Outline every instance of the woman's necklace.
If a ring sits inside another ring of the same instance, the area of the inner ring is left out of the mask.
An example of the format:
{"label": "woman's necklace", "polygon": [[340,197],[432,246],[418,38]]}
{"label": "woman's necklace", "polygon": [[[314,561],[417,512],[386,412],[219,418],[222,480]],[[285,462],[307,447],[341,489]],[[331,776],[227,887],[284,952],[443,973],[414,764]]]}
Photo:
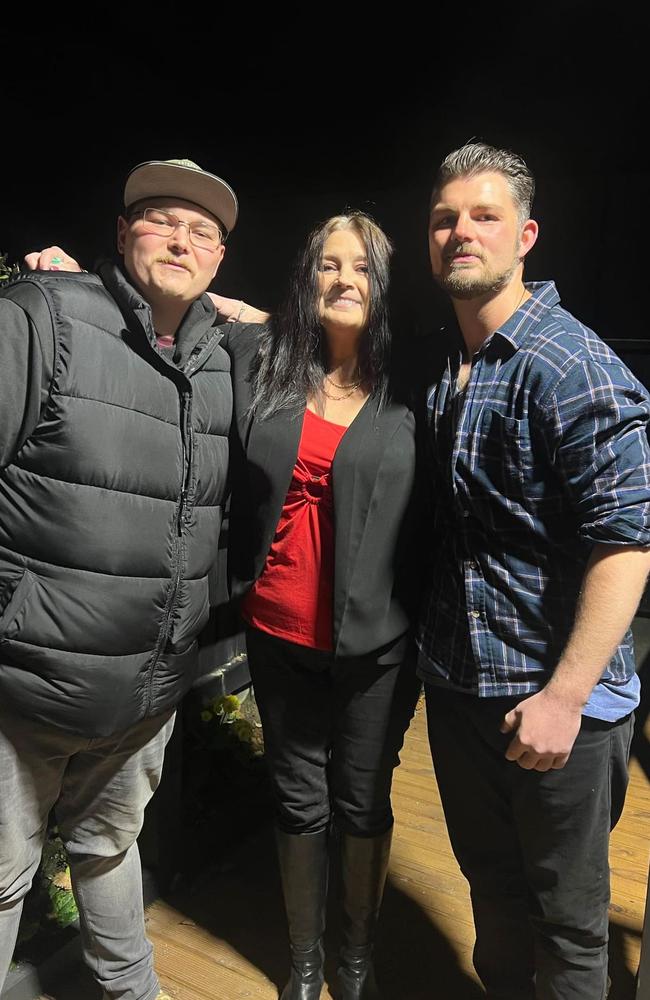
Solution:
{"label": "woman's necklace", "polygon": [[326,372],[325,377],[326,379],[334,388],[342,390],[349,389],[355,390],[354,389],[359,387],[361,383],[361,379],[358,379],[355,383],[341,384],[335,383]]}
{"label": "woman's necklace", "polygon": [[325,372],[325,380],[331,384],[335,388],[341,390],[347,390],[341,395],[334,395],[328,391],[324,384],[323,387],[323,392],[328,399],[335,401],[340,401],[349,398],[361,384],[362,380],[361,378],[352,383],[344,384],[337,383]]}
{"label": "woman's necklace", "polygon": [[322,391],[327,398],[334,401],[338,401],[346,399],[350,397],[354,392],[360,383],[359,383],[347,392],[338,396],[331,394],[324,386]]}
{"label": "woman's necklace", "polygon": [[514,312],[516,312],[522,304],[524,300],[527,296],[529,292],[528,288],[525,285],[522,294],[515,308]]}

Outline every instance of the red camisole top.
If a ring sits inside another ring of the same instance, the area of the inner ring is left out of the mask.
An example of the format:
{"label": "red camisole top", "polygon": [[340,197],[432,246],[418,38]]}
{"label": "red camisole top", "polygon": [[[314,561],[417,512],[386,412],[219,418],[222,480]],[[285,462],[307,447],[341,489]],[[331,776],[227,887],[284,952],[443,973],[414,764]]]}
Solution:
{"label": "red camisole top", "polygon": [[347,427],[329,422],[306,408],[295,468],[273,541],[262,573],[242,603],[242,615],[249,624],[267,633],[304,646],[329,651],[333,645],[334,519],[331,477],[331,468],[334,455]]}

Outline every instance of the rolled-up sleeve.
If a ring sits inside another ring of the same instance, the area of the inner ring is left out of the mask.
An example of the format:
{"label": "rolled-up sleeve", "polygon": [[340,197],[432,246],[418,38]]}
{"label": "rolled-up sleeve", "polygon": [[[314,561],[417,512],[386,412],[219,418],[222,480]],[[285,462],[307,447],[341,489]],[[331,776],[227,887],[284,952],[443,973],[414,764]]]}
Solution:
{"label": "rolled-up sleeve", "polygon": [[650,399],[647,392],[623,363],[605,363],[580,359],[575,362],[557,383],[545,402],[543,412],[551,452],[549,456],[576,513],[581,537],[594,543],[650,546],[650,449],[648,441],[648,427],[650,419]]}

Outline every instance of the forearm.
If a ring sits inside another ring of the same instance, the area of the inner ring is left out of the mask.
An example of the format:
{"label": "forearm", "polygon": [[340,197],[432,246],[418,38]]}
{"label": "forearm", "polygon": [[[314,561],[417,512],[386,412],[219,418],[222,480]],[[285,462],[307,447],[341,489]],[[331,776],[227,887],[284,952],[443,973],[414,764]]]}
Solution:
{"label": "forearm", "polygon": [[650,567],[650,551],[638,547],[596,545],[585,571],[573,629],[551,679],[540,691],[522,701],[506,714],[500,730],[515,733],[506,752],[506,758],[517,762],[522,768],[543,771],[562,768],[568,759],[581,725],[583,708],[629,626],[638,606]]}
{"label": "forearm", "polygon": [[595,545],[584,576],[573,629],[551,679],[546,687],[547,692],[564,703],[582,709],[599,680],[631,623],[642,595],[650,568],[650,550],[638,547]]}

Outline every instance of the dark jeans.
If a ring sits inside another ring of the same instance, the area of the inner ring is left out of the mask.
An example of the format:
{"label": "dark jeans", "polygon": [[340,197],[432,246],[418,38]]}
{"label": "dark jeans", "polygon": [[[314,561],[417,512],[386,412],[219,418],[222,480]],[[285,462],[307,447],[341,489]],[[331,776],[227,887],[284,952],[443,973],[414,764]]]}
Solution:
{"label": "dark jeans", "polygon": [[426,685],[427,712],[430,746],[452,846],[461,868],[470,885],[476,933],[474,964],[491,1000],[602,1000],[606,993],[609,889],[608,845],[610,832],[622,812],[628,779],[627,766],[633,726],[632,715],[614,724],[586,718],[565,768],[543,772],[525,770],[503,756],[512,735],[498,732],[503,715],[521,699],[481,699]]}
{"label": "dark jeans", "polygon": [[326,829],[332,814],[339,830],[357,836],[374,836],[384,833],[393,823],[390,797],[393,769],[397,766],[405,732],[412,717],[421,686],[412,664],[379,665],[375,656],[339,659],[327,653],[285,641],[251,628],[246,632],[249,665],[264,732],[265,749],[275,798],[278,825],[285,833],[310,834]]}

